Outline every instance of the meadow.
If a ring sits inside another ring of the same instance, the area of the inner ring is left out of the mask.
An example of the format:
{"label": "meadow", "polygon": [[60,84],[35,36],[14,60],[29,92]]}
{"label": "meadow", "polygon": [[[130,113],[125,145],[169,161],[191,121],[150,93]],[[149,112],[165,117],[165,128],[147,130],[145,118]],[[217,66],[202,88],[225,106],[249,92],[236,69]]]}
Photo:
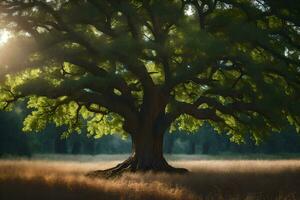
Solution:
{"label": "meadow", "polygon": [[69,200],[73,199],[130,200],[167,200],[171,199],[180,200],[225,200],[229,199],[244,200],[293,200],[300,199],[300,161],[294,158],[288,159],[231,159],[233,158],[222,159],[215,157],[187,156],[174,156],[169,157],[170,163],[175,166],[184,167],[190,170],[190,174],[182,175],[158,174],[149,173],[143,174],[125,174],[121,177],[114,179],[91,179],[84,176],[86,172],[93,170],[109,168],[115,165],[127,156],[123,155],[80,156],[37,155],[30,159],[18,158],[20,159],[10,158],[0,160],[0,200],[31,199],[40,199],[44,200],[53,199],[60,199]]}

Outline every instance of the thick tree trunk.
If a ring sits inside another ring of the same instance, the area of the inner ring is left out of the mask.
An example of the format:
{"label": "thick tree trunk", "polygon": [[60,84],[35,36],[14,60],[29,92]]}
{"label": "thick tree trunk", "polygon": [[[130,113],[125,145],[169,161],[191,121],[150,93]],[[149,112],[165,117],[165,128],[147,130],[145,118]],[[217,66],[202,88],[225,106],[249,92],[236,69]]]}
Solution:
{"label": "thick tree trunk", "polygon": [[145,130],[133,136],[132,137],[132,148],[133,152],[132,157],[135,161],[134,165],[135,165],[133,170],[138,171],[145,171],[149,170],[158,171],[162,170],[167,167],[168,167],[168,165],[163,156],[163,134],[156,133],[152,133],[151,130]]}
{"label": "thick tree trunk", "polygon": [[132,155],[126,160],[115,167],[110,169],[104,170],[100,170],[88,173],[87,176],[92,177],[106,177],[106,178],[118,176],[125,172],[145,172],[149,171],[156,172],[179,173],[186,173],[188,170],[181,168],[175,168],[169,165],[165,159],[163,155],[163,134],[152,133],[151,130],[144,130],[144,131],[132,136]]}
{"label": "thick tree trunk", "polygon": [[166,161],[163,156],[163,137],[165,132],[169,125],[165,119],[165,108],[167,104],[167,96],[157,88],[153,88],[153,89],[146,92],[145,91],[143,104],[140,113],[138,117],[138,121],[134,129],[128,130],[131,134],[132,142],[132,154],[127,160],[113,168],[106,170],[92,172],[87,174],[88,176],[93,177],[108,177],[120,175],[124,172],[143,172],[147,171],[160,172],[167,172],[184,173],[188,170],[179,168],[175,168],[169,165]]}

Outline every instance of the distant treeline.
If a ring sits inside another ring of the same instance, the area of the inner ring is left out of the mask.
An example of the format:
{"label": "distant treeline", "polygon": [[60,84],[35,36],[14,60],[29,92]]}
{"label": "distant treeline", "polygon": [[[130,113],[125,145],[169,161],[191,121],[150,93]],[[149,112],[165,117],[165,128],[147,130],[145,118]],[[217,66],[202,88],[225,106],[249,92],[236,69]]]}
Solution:
{"label": "distant treeline", "polygon": [[[41,133],[24,133],[21,131],[22,127],[22,113],[1,113],[0,115],[0,156],[9,155],[23,155],[30,156],[36,153],[50,153],[73,154],[111,154],[130,153],[131,145],[130,138],[126,139],[122,139],[117,135],[108,135],[98,139],[88,138],[85,133],[79,134],[73,134],[69,139],[61,139],[60,133],[64,130],[51,126]],[[256,145],[250,137],[246,137],[244,144],[237,144],[230,142],[229,137],[225,134],[219,135],[209,126],[205,126],[195,134],[186,134],[178,132],[166,135],[164,143],[164,152],[170,154],[211,154],[234,153],[262,153],[266,154],[287,153],[300,153],[300,135],[296,133],[293,129],[285,131],[281,133],[271,135],[267,138],[260,145]]]}

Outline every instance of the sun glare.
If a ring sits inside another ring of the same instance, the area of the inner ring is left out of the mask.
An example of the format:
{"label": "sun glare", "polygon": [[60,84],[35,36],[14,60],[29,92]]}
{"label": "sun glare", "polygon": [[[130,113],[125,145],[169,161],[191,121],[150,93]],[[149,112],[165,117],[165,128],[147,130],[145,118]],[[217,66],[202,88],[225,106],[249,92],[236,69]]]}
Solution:
{"label": "sun glare", "polygon": [[188,5],[184,12],[185,12],[185,15],[190,16],[194,14],[195,12],[195,11],[191,5]]}
{"label": "sun glare", "polygon": [[0,45],[1,45],[7,42],[11,36],[9,31],[4,30],[0,30]]}

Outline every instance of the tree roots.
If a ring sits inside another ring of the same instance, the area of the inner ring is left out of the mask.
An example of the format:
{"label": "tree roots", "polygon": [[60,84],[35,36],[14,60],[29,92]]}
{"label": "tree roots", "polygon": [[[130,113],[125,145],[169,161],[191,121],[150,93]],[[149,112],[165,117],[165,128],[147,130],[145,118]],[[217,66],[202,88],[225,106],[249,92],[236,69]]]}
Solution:
{"label": "tree roots", "polygon": [[152,160],[151,162],[144,162],[138,159],[134,156],[132,156],[128,158],[128,159],[114,167],[109,169],[93,171],[86,174],[87,177],[92,178],[112,178],[121,176],[123,173],[146,172],[160,172],[169,173],[184,174],[188,172],[188,170],[183,168],[175,168],[169,165],[164,158]]}

